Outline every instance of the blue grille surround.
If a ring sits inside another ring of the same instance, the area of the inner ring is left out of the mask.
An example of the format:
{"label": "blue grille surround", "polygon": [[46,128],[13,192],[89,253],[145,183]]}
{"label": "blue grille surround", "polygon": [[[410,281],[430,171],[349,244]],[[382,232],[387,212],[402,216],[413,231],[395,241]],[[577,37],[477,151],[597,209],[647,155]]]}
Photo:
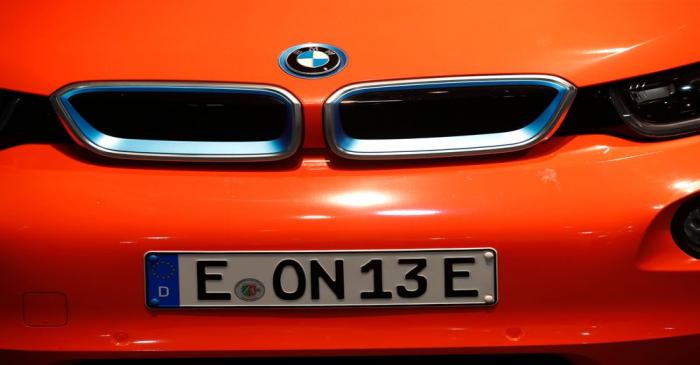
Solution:
{"label": "blue grille surround", "polygon": [[[68,85],[51,95],[52,104],[73,137],[78,143],[103,156],[118,158],[152,160],[197,161],[271,161],[284,159],[294,154],[300,145],[302,134],[302,114],[300,102],[286,90],[271,85],[207,83],[162,82],[88,82]],[[287,117],[283,135],[273,140],[259,141],[181,141],[119,138],[102,133],[96,129],[80,115],[70,102],[71,97],[80,94],[98,92],[119,92],[128,93],[149,92],[172,93],[185,92],[189,93],[258,94],[270,96],[282,101],[287,109]]]}
{"label": "blue grille surround", "polygon": [[[484,76],[433,78],[363,83],[346,86],[335,92],[324,104],[324,126],[327,140],[332,150],[337,154],[345,158],[362,160],[405,159],[463,156],[502,153],[526,149],[548,138],[560,124],[575,96],[576,90],[573,85],[558,77],[546,75],[496,75]],[[339,110],[343,100],[351,96],[369,92],[426,89],[440,89],[462,87],[495,86],[526,86],[524,85],[545,86],[555,90],[556,94],[551,102],[536,119],[520,129],[504,132],[440,137],[383,139],[359,139],[348,136],[343,129]]]}

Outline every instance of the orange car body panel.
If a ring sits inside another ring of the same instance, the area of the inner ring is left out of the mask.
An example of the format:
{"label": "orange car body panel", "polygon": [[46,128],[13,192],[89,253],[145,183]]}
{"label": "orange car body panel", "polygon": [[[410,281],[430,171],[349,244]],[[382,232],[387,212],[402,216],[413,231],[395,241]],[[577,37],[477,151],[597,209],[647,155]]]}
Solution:
{"label": "orange car body panel", "polygon": [[[302,101],[304,114],[304,147],[288,165],[213,165],[116,162],[90,158],[76,146],[27,144],[0,151],[0,358],[40,361],[71,358],[178,356],[225,356],[383,354],[557,353],[595,363],[694,363],[700,341],[700,263],[675,247],[667,228],[673,211],[681,201],[700,190],[700,136],[657,142],[636,142],[605,135],[558,136],[523,153],[498,157],[395,163],[347,163],[327,153],[321,119],[322,102],[341,86],[364,81],[457,75],[552,74],[584,87],[700,61],[700,4],[695,1],[546,1],[443,2],[409,1],[293,2],[153,2],[131,1],[15,2],[3,4],[0,20],[0,88],[46,95],[69,83],[96,80],[173,80],[262,83],[283,87]],[[143,254],[152,250],[296,250],[454,248],[486,246],[498,250],[500,302],[495,307],[205,310],[155,311],[144,307]],[[335,44],[348,54],[348,67],[332,77],[311,80],[296,78],[281,71],[276,58],[289,46],[311,41]],[[54,327],[26,326],[21,299],[26,292],[60,292],[68,299],[68,324]],[[390,214],[408,210],[417,214]]]}
{"label": "orange car body panel", "polygon": [[[675,1],[670,4],[664,1],[560,1],[556,0],[475,2],[454,0],[437,3],[422,1],[319,1],[300,4],[280,1],[267,2],[207,1],[206,5],[172,1],[145,3],[141,1],[97,2],[88,0],[63,3],[44,1],[40,6],[25,2],[5,4],[0,19],[0,38],[9,52],[0,53],[0,87],[47,95],[68,83],[99,80],[175,80],[264,83],[281,86],[292,92],[304,105],[306,149],[325,147],[321,124],[321,104],[334,91],[347,84],[365,81],[425,77],[500,74],[554,74],[580,87],[650,73],[700,60],[700,49],[694,46],[700,36],[700,26],[697,22],[698,5],[695,0]],[[323,42],[338,46],[349,55],[347,68],[332,77],[310,80],[296,78],[285,73],[278,67],[277,58],[284,49],[305,42]]]}

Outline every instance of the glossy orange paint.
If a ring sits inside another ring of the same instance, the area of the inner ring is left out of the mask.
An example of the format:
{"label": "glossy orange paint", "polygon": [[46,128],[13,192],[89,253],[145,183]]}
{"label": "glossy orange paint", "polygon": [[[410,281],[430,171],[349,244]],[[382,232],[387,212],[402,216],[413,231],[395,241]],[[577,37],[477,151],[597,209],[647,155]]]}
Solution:
{"label": "glossy orange paint", "polygon": [[[0,13],[0,88],[47,95],[68,83],[93,80],[181,80],[266,83],[281,86],[296,95],[304,105],[305,147],[290,163],[245,165],[145,164],[98,159],[71,145],[21,145],[0,152],[0,363],[42,363],[89,358],[208,356],[519,353],[548,353],[564,355],[576,364],[693,364],[700,355],[700,261],[688,257],[675,246],[668,231],[669,220],[679,203],[700,190],[700,136],[661,142],[634,142],[603,135],[556,137],[524,153],[497,157],[398,163],[348,163],[327,154],[321,126],[321,104],[337,88],[360,81],[456,75],[536,73],[557,75],[583,87],[700,61],[697,1],[447,1],[439,3],[407,0],[334,2],[232,2],[137,1],[7,2]],[[144,307],[143,253],[153,250],[295,250],[481,247],[498,249],[500,304],[487,308],[399,308],[207,310],[153,311]],[[332,77],[306,81],[287,75],[277,66],[277,56],[289,46],[310,41],[332,43],[350,55],[347,68]],[[22,300],[27,293],[64,293],[68,304],[66,325],[35,328],[25,325]],[[312,18],[314,26],[299,26]]]}
{"label": "glossy orange paint", "polygon": [[[180,352],[202,355],[338,354],[405,353],[548,352],[606,361],[640,354],[639,365],[670,359],[688,361],[698,355],[688,343],[697,344],[700,322],[695,314],[700,296],[700,262],[688,258],[672,242],[666,228],[675,203],[700,189],[700,171],[696,168],[700,137],[657,143],[634,143],[607,136],[582,136],[571,138],[555,138],[516,159],[465,160],[437,165],[352,168],[323,156],[303,156],[298,166],[282,168],[163,166],[120,166],[85,159],[71,149],[42,145],[19,146],[1,152],[0,179],[6,187],[0,195],[0,233],[3,238],[2,272],[15,278],[3,282],[0,341],[4,349],[59,351],[65,356],[115,356],[145,349],[170,357]],[[492,308],[455,308],[214,310],[152,311],[143,306],[143,253],[150,250],[285,250],[468,247],[494,246],[499,252],[500,303]],[[65,292],[69,302],[69,323],[62,327],[27,327],[22,322],[21,296],[26,292]],[[653,353],[652,362],[637,351],[640,340],[680,347],[685,352]]]}
{"label": "glossy orange paint", "polygon": [[[297,96],[305,106],[305,148],[324,148],[320,104],[334,91],[347,84],[364,81],[441,76],[540,73],[560,76],[580,87],[667,69],[700,60],[700,48],[695,46],[700,36],[700,25],[697,21],[700,6],[696,0],[661,1],[551,0],[523,1],[442,1],[438,4],[420,0],[354,1],[306,1],[303,6],[290,1],[248,2],[220,0],[197,4],[182,0],[144,2],[136,0],[117,2],[81,0],[72,2],[28,1],[6,2],[0,15],[0,34],[5,52],[0,52],[0,87],[46,95],[71,82],[98,80],[176,80],[265,83],[284,87]],[[340,47],[348,54],[349,62],[343,71],[331,77],[312,80],[299,79],[284,73],[277,64],[277,58],[287,47],[306,42],[324,42]]]}

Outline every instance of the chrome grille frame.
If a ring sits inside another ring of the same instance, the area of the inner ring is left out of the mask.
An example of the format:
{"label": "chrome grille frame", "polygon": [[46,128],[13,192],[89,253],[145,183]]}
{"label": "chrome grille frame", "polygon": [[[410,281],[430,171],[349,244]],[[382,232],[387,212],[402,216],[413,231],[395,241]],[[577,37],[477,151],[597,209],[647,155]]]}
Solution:
{"label": "chrome grille frame", "polygon": [[[288,158],[296,152],[301,143],[303,124],[301,104],[297,98],[289,92],[276,86],[255,84],[179,82],[88,82],[71,84],[56,91],[50,97],[52,105],[75,141],[93,152],[107,157],[127,159],[148,160],[246,162],[274,161]],[[184,141],[118,138],[102,133],[91,126],[89,122],[82,118],[69,101],[72,96],[83,93],[108,92],[198,92],[263,94],[274,97],[284,102],[288,111],[287,123],[284,134],[277,139],[266,141]]]}
{"label": "chrome grille frame", "polygon": [[[365,160],[404,159],[468,156],[511,152],[526,149],[550,137],[561,123],[576,94],[576,88],[567,81],[555,76],[546,75],[524,74],[514,75],[474,76],[414,79],[360,83],[349,85],[338,90],[328,98],[324,105],[323,121],[327,142],[332,150],[339,156],[350,159]],[[557,93],[553,100],[537,119],[521,129],[506,132],[457,136],[396,139],[358,139],[348,136],[343,130],[339,115],[339,106],[347,97],[363,93],[388,90],[441,88],[479,86],[510,86],[530,85],[545,86],[555,89]]]}

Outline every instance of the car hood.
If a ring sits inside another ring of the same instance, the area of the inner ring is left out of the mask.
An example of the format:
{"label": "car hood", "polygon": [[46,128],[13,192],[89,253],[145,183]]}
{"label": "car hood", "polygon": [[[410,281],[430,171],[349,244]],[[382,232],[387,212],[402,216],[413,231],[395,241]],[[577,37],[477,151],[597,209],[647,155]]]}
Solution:
{"label": "car hood", "polygon": [[[323,99],[340,86],[359,81],[457,75],[539,73],[558,75],[580,87],[700,61],[700,29],[697,19],[700,7],[697,2],[577,0],[561,1],[367,1],[242,2],[232,1],[159,1],[136,1],[11,2],[4,5],[0,20],[0,37],[4,46],[0,56],[0,87],[48,95],[67,83],[90,80],[187,80],[266,83],[280,85],[298,94],[303,101]],[[328,43],[344,49],[348,56],[348,66],[341,72],[325,79],[305,80],[285,74],[276,63],[280,53],[291,46],[306,42]]]}

